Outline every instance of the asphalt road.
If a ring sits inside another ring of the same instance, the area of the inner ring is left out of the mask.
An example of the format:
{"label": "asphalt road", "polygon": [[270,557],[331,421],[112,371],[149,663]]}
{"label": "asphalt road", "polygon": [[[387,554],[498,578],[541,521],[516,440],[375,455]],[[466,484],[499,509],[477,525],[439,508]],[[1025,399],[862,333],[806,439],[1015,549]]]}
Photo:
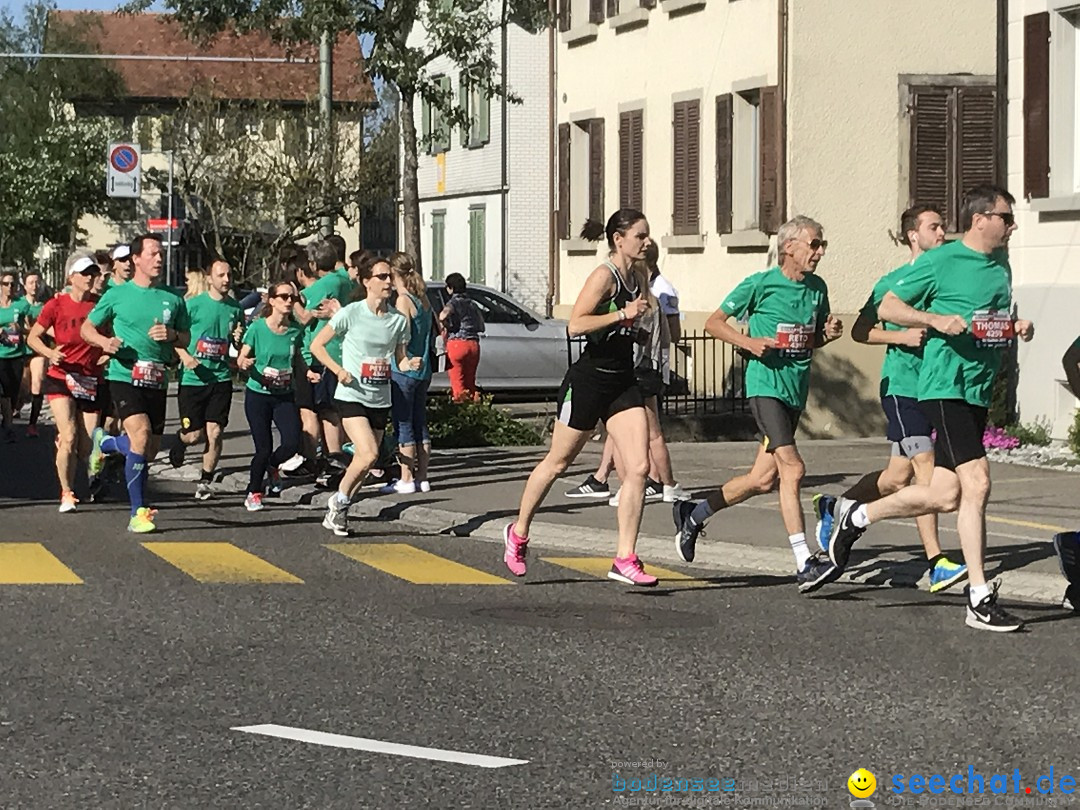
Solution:
{"label": "asphalt road", "polygon": [[[46,456],[0,449],[1,520],[0,579],[19,568],[59,578],[65,569],[82,584],[1,585],[0,807],[9,808],[194,808],[601,807],[626,801],[697,801],[696,806],[843,807],[850,799],[844,781],[859,766],[877,775],[877,805],[929,797],[890,793],[893,776],[968,773],[969,766],[986,778],[1020,769],[1020,795],[968,797],[1030,804],[1044,796],[1024,794],[1040,774],[1080,776],[1075,756],[1078,621],[1050,606],[1014,606],[1032,624],[1028,633],[1003,636],[964,629],[961,597],[841,585],[812,600],[799,596],[789,578],[713,572],[689,586],[634,590],[536,556],[525,581],[509,582],[498,545],[479,539],[419,535],[387,522],[356,520],[348,557],[319,524],[320,514],[276,505],[250,516],[234,500],[203,505],[188,499],[189,485],[168,484],[160,499],[166,532],[137,538],[122,531],[127,511],[118,504],[87,505],[74,515],[58,515],[44,491],[52,485]],[[526,762],[493,768],[287,740],[233,730],[261,723]],[[416,584],[374,567],[375,563],[421,579],[498,577],[498,585]],[[664,779],[703,780],[702,792],[661,790]],[[44,550],[27,569],[26,552]],[[1076,800],[1057,792],[1057,807]],[[647,788],[631,795],[634,778]]]}

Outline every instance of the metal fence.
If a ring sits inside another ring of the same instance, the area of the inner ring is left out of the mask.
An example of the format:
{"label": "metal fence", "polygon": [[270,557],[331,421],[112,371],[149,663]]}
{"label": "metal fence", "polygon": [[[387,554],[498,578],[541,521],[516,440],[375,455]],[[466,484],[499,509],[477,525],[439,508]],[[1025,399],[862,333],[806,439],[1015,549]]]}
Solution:
{"label": "metal fence", "polygon": [[[716,340],[705,332],[689,331],[683,333],[679,340],[672,344],[670,358],[670,380],[660,402],[662,412],[673,416],[742,413],[748,410],[744,384],[746,360],[732,345]],[[572,338],[567,334],[568,359],[571,364],[579,357],[585,344],[585,337]]]}

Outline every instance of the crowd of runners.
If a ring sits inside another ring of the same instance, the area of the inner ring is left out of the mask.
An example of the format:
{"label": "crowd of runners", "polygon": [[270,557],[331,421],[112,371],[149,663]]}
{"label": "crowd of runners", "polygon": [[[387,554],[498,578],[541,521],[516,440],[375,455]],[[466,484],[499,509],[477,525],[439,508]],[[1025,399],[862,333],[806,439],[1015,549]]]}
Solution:
{"label": "crowd of runners", "polygon": [[[504,528],[504,563],[514,576],[526,575],[530,524],[552,486],[603,424],[607,436],[600,468],[566,496],[607,499],[617,508],[618,540],[609,578],[639,587],[657,584],[635,552],[644,503],[654,498],[672,503],[678,556],[691,563],[706,523],[727,508],[777,488],[799,590],[809,594],[837,580],[848,565],[852,547],[873,523],[914,516],[927,559],[931,592],[966,582],[966,624],[983,630],[1015,631],[1024,624],[998,603],[998,584],[988,582],[984,567],[990,474],[982,439],[993,387],[1004,352],[1017,340],[1032,340],[1033,324],[1014,317],[1007,243],[1015,227],[1012,196],[1003,187],[981,186],[966,193],[960,213],[962,237],[946,245],[942,213],[932,206],[915,206],[902,215],[900,237],[910,250],[909,260],[877,281],[850,331],[855,341],[886,346],[880,391],[892,452],[883,470],[866,475],[840,497],[814,496],[815,532],[807,536],[801,493],[805,470],[795,436],[807,399],[813,353],[844,335],[844,325],[831,311],[827,284],[817,272],[828,246],[821,223],[800,215],[777,232],[776,264],[739,282],[705,324],[709,335],[735,346],[746,358],[744,389],[761,436],[752,467],[696,503],[676,481],[660,424],[658,402],[669,374],[668,352],[679,331],[678,294],[661,274],[645,214],[627,208],[583,229],[583,238],[607,240],[608,258],[589,275],[570,315],[568,332],[585,343],[561,385],[550,449],[527,479],[516,518]],[[4,438],[12,440],[12,411],[25,391],[32,405],[26,436],[33,436],[45,396],[57,427],[56,460],[61,513],[77,509],[76,480],[80,462],[87,466],[90,494],[110,455],[122,464],[132,532],[153,532],[157,513],[146,501],[147,468],[167,438],[171,464],[181,466],[188,448],[201,448],[201,471],[193,496],[210,499],[232,404],[234,366],[245,379],[243,410],[254,445],[243,506],[254,512],[281,489],[282,470],[323,475],[331,489],[322,526],[339,536],[348,536],[348,508],[381,456],[385,430],[392,421],[401,473],[384,488],[389,493],[427,492],[430,445],[424,409],[436,357],[435,333],[448,335],[459,397],[472,398],[483,320],[456,273],[447,279],[448,305],[433,313],[424,282],[405,253],[382,258],[347,250],[339,235],[285,249],[266,293],[241,302],[233,297],[230,265],[221,260],[190,276],[186,292],[163,285],[161,239],[145,234],[107,254],[75,253],[66,263],[66,288],[48,299],[39,276],[19,278],[12,270],[0,274],[0,385]],[[179,361],[179,432],[164,437],[171,365]],[[942,550],[936,515],[956,511],[960,550]],[[606,478],[614,468],[622,487],[612,496]],[[1074,539],[1058,544],[1063,558],[1076,551]],[[1065,603],[1080,607],[1072,588]]]}

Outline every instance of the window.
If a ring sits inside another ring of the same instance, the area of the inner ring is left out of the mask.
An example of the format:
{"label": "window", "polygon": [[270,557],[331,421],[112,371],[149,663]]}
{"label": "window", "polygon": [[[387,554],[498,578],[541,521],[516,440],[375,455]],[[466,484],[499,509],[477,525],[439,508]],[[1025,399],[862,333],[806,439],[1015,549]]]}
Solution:
{"label": "window", "polygon": [[674,179],[672,225],[673,235],[700,234],[700,102],[696,100],[675,102],[673,110],[673,175]]}
{"label": "window", "polygon": [[287,155],[295,159],[300,159],[309,148],[309,134],[306,122],[296,115],[285,118],[283,130],[284,148]]}
{"label": "window", "polygon": [[160,148],[163,151],[170,151],[174,149],[175,136],[174,129],[176,125],[175,119],[171,116],[164,116],[160,119],[159,126]]}
{"label": "window", "polygon": [[486,213],[485,206],[470,206],[469,213],[469,237],[470,253],[469,282],[484,284],[486,273],[485,261],[486,257]]}
{"label": "window", "polygon": [[[435,155],[450,150],[450,126],[446,116],[438,107],[426,100],[422,100],[422,134],[423,140],[427,147],[428,154]],[[447,76],[439,76],[435,78],[443,104],[449,105],[452,101],[451,79]]]}
{"label": "window", "polygon": [[782,185],[779,173],[782,146],[775,87],[763,87],[717,96],[716,101],[716,169],[717,231],[722,234],[754,230],[772,234],[778,229],[782,215]]}
{"label": "window", "polygon": [[503,298],[491,292],[467,286],[465,295],[478,305],[486,324],[526,324],[534,320],[533,318]]}
{"label": "window", "polygon": [[461,135],[462,146],[469,148],[481,147],[490,141],[490,97],[480,88],[470,86],[463,77],[460,83],[460,94],[461,102],[470,123],[467,127],[462,128]]}
{"label": "window", "polygon": [[946,230],[954,233],[959,230],[958,214],[963,194],[975,185],[995,182],[997,175],[996,95],[994,85],[967,81],[945,84],[951,77],[943,77],[940,84],[909,86],[910,139],[908,204],[935,204],[945,212]]}
{"label": "window", "polygon": [[443,279],[445,275],[445,210],[432,211],[432,220],[431,229],[432,233],[431,270],[431,278],[436,279]]}
{"label": "window", "polygon": [[579,120],[559,125],[558,131],[559,199],[558,225],[560,238],[569,239],[575,229],[579,229],[586,219],[605,223],[604,202],[604,119],[596,118]]}
{"label": "window", "polygon": [[643,110],[632,110],[620,114],[619,139],[619,174],[620,208],[630,208],[642,210],[643,206]]}
{"label": "window", "polygon": [[152,151],[154,148],[154,120],[147,116],[140,116],[137,120],[137,137],[139,146],[142,151]]}

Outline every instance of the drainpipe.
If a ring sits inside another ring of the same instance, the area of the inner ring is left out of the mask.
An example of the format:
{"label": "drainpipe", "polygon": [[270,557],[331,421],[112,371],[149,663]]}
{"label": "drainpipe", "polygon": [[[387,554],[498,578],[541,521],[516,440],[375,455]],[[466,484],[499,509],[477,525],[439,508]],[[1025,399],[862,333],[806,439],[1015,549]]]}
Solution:
{"label": "drainpipe", "polygon": [[777,171],[778,177],[778,206],[780,214],[779,220],[783,222],[787,220],[787,198],[788,180],[786,172],[787,158],[787,101],[788,67],[787,55],[789,14],[788,9],[788,0],[778,0],[778,59],[777,63],[778,79],[777,90],[779,110],[778,138],[779,142]]}
{"label": "drainpipe", "polygon": [[[545,305],[545,315],[550,318],[553,314],[553,308],[558,282],[559,245],[557,239],[555,209],[556,204],[555,193],[555,168],[556,158],[555,149],[557,81],[555,35],[558,22],[554,22],[548,26],[549,76],[549,154],[548,165],[549,175],[548,179],[549,195],[548,218],[549,243],[548,256],[548,287]],[[557,20],[557,0],[551,0],[550,5],[553,20]]]}
{"label": "drainpipe", "polygon": [[503,88],[501,99],[501,126],[502,130],[501,145],[501,245],[502,249],[501,266],[501,291],[508,292],[508,263],[509,257],[508,228],[508,105],[506,93],[509,85],[507,76],[508,44],[507,0],[502,0],[501,56],[501,73]]}
{"label": "drainpipe", "polygon": [[1008,0],[997,0],[996,27],[996,118],[995,122],[996,136],[996,161],[997,167],[996,182],[1003,187],[1007,180],[1008,67]]}

